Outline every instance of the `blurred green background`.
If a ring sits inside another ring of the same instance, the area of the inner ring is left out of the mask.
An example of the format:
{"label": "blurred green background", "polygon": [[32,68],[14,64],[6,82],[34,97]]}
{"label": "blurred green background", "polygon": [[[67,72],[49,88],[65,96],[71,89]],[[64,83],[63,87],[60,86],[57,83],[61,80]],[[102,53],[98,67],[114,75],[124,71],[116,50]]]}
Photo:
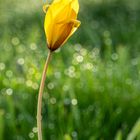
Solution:
{"label": "blurred green background", "polygon": [[[79,18],[82,24],[78,31],[72,37],[62,48],[54,53],[48,72],[43,99],[43,134],[44,140],[140,140],[140,51],[140,0],[81,0]],[[38,0],[0,0],[0,140],[37,140],[36,117],[36,111],[38,90],[44,63],[46,59],[48,50],[46,46],[46,41],[43,26],[44,18],[44,14],[42,10],[42,2]]]}

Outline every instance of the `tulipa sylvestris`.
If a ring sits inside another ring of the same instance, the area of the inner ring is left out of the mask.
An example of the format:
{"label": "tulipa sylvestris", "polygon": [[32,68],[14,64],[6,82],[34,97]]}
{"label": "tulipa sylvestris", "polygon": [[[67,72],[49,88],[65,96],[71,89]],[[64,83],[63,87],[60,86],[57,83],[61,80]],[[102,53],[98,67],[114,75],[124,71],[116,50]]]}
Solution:
{"label": "tulipa sylvestris", "polygon": [[80,21],[77,20],[77,16],[79,9],[79,5],[78,0],[54,0],[51,5],[46,5],[44,8],[44,9],[48,6],[48,9],[46,13],[44,25],[45,33],[46,35],[48,48],[52,51],[56,50],[58,48],[64,44],[68,39],[77,29],[80,25]]}
{"label": "tulipa sylvestris", "polygon": [[[42,99],[45,82],[46,76],[47,71],[51,56],[53,51],[54,51],[63,45],[69,38],[77,29],[80,25],[80,21],[77,20],[77,16],[79,11],[79,5],[78,0],[53,0],[52,4],[50,5],[48,5],[48,4],[43,7],[43,9],[46,13],[44,25],[45,32],[47,41],[47,45],[49,49],[48,57],[44,66],[44,68],[40,85],[38,97],[37,112],[37,120],[38,136],[38,140],[42,140],[42,126],[41,122],[42,118],[41,114],[42,106]],[[47,12],[46,10],[47,8]]]}

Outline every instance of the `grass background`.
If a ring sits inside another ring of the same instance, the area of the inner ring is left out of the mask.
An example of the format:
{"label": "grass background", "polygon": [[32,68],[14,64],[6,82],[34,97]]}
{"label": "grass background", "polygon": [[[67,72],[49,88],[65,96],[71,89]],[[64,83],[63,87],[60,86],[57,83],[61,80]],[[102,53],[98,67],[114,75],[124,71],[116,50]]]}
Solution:
{"label": "grass background", "polygon": [[[78,31],[72,37],[62,48],[54,53],[48,72],[43,100],[43,138],[49,140],[136,140],[140,140],[140,123],[139,119],[140,113],[140,41],[140,13],[139,0],[81,0],[79,18],[82,24]],[[25,0],[0,0],[0,140],[37,140],[36,119],[36,110],[38,90],[44,63],[47,56],[46,40],[43,28],[44,16],[42,9],[42,5],[41,1]]]}

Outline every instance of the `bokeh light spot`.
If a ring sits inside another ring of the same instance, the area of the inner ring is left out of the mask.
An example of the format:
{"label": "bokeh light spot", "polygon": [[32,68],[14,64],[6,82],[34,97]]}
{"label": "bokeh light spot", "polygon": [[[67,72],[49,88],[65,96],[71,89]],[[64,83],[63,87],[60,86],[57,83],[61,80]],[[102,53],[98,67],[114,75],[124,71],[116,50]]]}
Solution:
{"label": "bokeh light spot", "polygon": [[50,103],[52,104],[56,104],[56,98],[52,97],[51,99],[50,97]]}
{"label": "bokeh light spot", "polygon": [[13,37],[11,41],[13,45],[18,45],[20,42],[19,38],[17,37]]}
{"label": "bokeh light spot", "polygon": [[54,85],[51,81],[48,85],[49,90],[50,89],[53,89],[54,87]]}
{"label": "bokeh light spot", "polygon": [[19,65],[23,65],[24,63],[24,58],[19,58],[17,61],[17,62]]}
{"label": "bokeh light spot", "polygon": [[1,62],[0,65],[0,69],[1,71],[5,69],[5,64]]}
{"label": "bokeh light spot", "polygon": [[71,101],[72,105],[75,105],[73,106],[77,105],[78,102],[77,99],[72,99]]}
{"label": "bokeh light spot", "polygon": [[31,43],[30,46],[31,51],[32,50],[36,50],[37,49],[37,45],[35,43]]}
{"label": "bokeh light spot", "polygon": [[9,88],[7,89],[6,90],[6,94],[10,96],[11,95],[13,94],[13,89]]}
{"label": "bokeh light spot", "polygon": [[6,72],[6,76],[10,78],[13,76],[13,72],[11,70],[7,70]]}
{"label": "bokeh light spot", "polygon": [[29,137],[30,139],[34,138],[34,133],[32,132],[29,133]]}

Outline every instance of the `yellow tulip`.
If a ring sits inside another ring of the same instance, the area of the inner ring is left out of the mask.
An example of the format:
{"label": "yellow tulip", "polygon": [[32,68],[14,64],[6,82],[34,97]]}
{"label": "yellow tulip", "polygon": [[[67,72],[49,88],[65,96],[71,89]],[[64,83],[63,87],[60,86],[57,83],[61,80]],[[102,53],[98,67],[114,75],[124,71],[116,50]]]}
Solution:
{"label": "yellow tulip", "polygon": [[69,38],[77,29],[80,25],[80,21],[77,20],[77,16],[79,9],[79,5],[78,0],[53,0],[52,4],[50,5],[45,5],[44,9],[45,8],[48,7],[45,18],[44,26],[45,30],[45,32],[47,40],[48,48],[52,51],[56,50],[58,48],[64,44]]}

